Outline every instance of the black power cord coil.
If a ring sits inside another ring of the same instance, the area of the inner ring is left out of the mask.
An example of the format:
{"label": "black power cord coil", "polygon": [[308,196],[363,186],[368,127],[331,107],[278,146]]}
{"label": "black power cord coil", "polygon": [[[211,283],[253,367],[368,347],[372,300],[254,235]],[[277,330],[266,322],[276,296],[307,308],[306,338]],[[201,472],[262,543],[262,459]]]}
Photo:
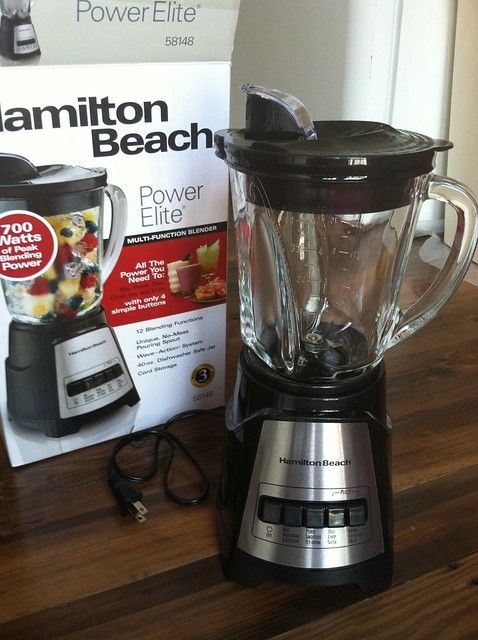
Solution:
{"label": "black power cord coil", "polygon": [[[116,498],[121,511],[125,515],[131,514],[139,523],[145,522],[147,510],[141,502],[142,493],[132,489],[128,483],[141,484],[153,478],[158,471],[160,460],[159,456],[161,443],[165,443],[168,447],[168,454],[163,479],[163,484],[166,495],[178,504],[185,506],[195,506],[203,502],[209,492],[209,481],[200,464],[179,437],[169,432],[169,428],[173,425],[198,415],[209,415],[224,416],[224,412],[216,410],[191,410],[177,414],[164,423],[141,431],[131,433],[120,438],[113,448],[107,465],[108,482]],[[175,453],[178,449],[183,453],[193,468],[197,471],[201,484],[201,488],[198,494],[191,498],[186,498],[173,491],[170,486],[170,472]],[[128,445],[140,445],[153,438],[151,464],[144,474],[132,474],[125,470],[118,462],[118,456]]]}

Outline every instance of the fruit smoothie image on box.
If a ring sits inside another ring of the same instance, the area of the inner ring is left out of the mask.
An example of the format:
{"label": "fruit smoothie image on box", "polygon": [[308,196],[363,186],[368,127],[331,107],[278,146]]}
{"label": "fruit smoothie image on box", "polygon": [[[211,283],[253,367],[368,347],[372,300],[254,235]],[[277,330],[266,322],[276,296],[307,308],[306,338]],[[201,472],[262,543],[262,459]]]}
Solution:
{"label": "fruit smoothie image on box", "polygon": [[188,296],[193,294],[199,284],[202,273],[202,266],[199,264],[190,264],[188,265],[177,267],[177,273],[179,281],[181,293],[185,296]]}
{"label": "fruit smoothie image on box", "polygon": [[227,290],[227,286],[225,280],[216,276],[217,268],[219,260],[220,248],[220,243],[218,239],[210,244],[203,245],[197,248],[196,252],[198,260],[202,268],[202,273],[205,283],[195,289],[194,300],[202,303],[220,301],[225,299]]}
{"label": "fruit smoothie image on box", "polygon": [[[27,159],[9,154],[0,154],[0,232],[2,236],[0,274],[7,307],[13,318],[9,328],[9,355],[6,361],[7,408],[10,419],[20,426],[41,431],[47,436],[58,437],[74,433],[105,411],[127,404],[132,407],[139,399],[115,336],[107,323],[101,303],[104,282],[112,270],[121,252],[126,222],[126,198],[118,187],[106,184],[106,170],[60,165],[36,167]],[[103,255],[103,201],[106,193],[112,204],[112,224],[107,249]]]}
{"label": "fruit smoothie image on box", "polygon": [[167,264],[167,268],[169,287],[172,294],[187,297],[192,301],[198,303],[208,303],[222,301],[226,298],[227,286],[225,280],[216,276],[220,253],[220,243],[218,239],[211,243],[198,246],[195,251],[197,258],[197,263],[191,263],[192,255],[188,253],[183,259]]}
{"label": "fruit smoothie image on box", "polygon": [[101,298],[102,288],[99,271],[98,246],[102,236],[98,227],[99,211],[97,207],[82,211],[43,217],[51,225],[56,235],[58,250],[52,266],[38,277],[24,281],[3,280],[3,285],[9,309],[16,318],[25,322],[46,323],[63,318],[72,318],[83,315],[99,304]]}

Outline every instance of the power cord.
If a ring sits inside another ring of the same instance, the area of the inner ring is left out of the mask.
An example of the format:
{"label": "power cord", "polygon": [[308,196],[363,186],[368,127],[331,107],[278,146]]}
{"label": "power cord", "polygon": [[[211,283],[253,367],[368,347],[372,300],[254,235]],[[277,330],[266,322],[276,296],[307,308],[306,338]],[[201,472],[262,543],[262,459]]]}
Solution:
{"label": "power cord", "polygon": [[[164,423],[144,430],[121,437],[114,446],[108,462],[107,470],[108,482],[123,515],[130,515],[139,523],[145,522],[148,511],[142,502],[142,492],[133,490],[129,485],[132,483],[141,484],[153,478],[158,471],[160,446],[163,442],[169,447],[163,479],[163,484],[166,495],[178,504],[185,506],[195,506],[199,504],[207,497],[209,490],[209,483],[208,479],[199,463],[189,451],[183,441],[177,436],[169,432],[169,428],[173,425],[198,415],[209,415],[224,416],[224,412],[219,410],[190,410],[175,415]],[[189,498],[184,497],[174,492],[170,486],[170,473],[174,455],[178,449],[183,453],[190,464],[197,471],[202,487],[196,496]],[[118,461],[119,454],[128,446],[141,446],[148,443],[152,441],[151,463],[145,473],[139,474],[130,473],[121,466]]]}

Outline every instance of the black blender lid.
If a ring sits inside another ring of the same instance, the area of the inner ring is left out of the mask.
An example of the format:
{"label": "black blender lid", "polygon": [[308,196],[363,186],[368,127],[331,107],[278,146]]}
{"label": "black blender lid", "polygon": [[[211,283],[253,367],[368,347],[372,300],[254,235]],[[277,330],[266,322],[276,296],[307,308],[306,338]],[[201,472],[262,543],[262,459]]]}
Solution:
{"label": "black blender lid", "polygon": [[96,168],[90,169],[78,166],[64,165],[48,165],[35,167],[29,160],[21,156],[5,153],[0,153],[0,198],[16,198],[20,199],[35,196],[41,197],[64,194],[71,194],[100,188],[105,186],[107,181],[107,171],[102,168]]}
{"label": "black blender lid", "polygon": [[[219,131],[215,134],[216,154],[234,168],[242,172],[281,178],[301,180],[358,180],[365,182],[383,178],[410,177],[425,174],[432,170],[435,152],[449,149],[454,145],[444,140],[436,140],[422,134],[396,129],[385,123],[362,121],[315,121],[307,127],[295,119],[291,109],[274,97],[281,93],[247,85],[246,124],[245,129],[230,129]],[[302,123],[305,116],[301,114]]]}

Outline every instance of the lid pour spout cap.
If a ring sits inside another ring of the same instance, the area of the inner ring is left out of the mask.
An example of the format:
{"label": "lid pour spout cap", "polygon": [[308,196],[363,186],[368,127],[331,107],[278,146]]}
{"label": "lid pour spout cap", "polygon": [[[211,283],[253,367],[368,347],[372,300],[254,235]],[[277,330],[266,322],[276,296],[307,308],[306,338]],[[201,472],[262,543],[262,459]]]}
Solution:
{"label": "lid pour spout cap", "polygon": [[0,184],[7,185],[16,184],[26,180],[38,178],[40,174],[35,166],[27,159],[22,156],[0,152]]}
{"label": "lid pour spout cap", "polygon": [[317,140],[317,135],[313,121],[303,103],[295,97],[281,91],[250,84],[245,84],[240,87],[247,94],[246,109],[246,119],[245,132],[247,138],[262,140],[296,139]]}

